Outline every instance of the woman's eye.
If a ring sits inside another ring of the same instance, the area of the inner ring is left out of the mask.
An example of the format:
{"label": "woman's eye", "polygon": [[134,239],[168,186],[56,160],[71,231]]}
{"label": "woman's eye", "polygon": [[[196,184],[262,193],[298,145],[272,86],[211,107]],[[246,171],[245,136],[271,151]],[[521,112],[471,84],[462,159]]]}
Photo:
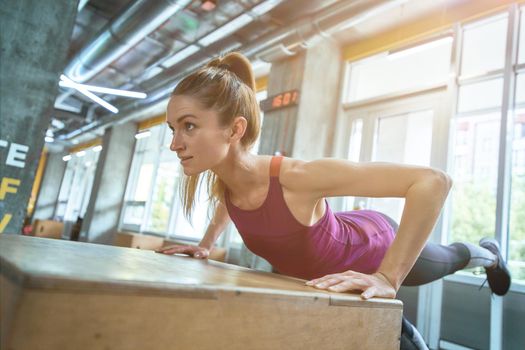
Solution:
{"label": "woman's eye", "polygon": [[194,129],[195,127],[196,126],[192,123],[187,122],[186,124],[185,122],[185,126],[186,130],[190,131]]}

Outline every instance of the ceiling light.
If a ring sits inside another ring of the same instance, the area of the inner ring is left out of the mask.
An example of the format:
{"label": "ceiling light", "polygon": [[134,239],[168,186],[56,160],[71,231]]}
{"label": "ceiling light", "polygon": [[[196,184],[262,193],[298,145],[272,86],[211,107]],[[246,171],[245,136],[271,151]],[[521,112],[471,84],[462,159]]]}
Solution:
{"label": "ceiling light", "polygon": [[73,96],[76,90],[69,90],[66,92],[60,93],[56,99],[54,105],[55,108],[58,109],[78,114],[82,113],[82,101],[75,99],[71,99],[68,97]]}
{"label": "ceiling light", "polygon": [[72,156],[71,155],[67,155],[62,158],[63,160],[63,161],[67,162],[67,161],[71,160]]}
{"label": "ceiling light", "polygon": [[80,151],[75,154],[75,155],[80,158],[80,157],[84,157],[86,152],[84,151]]}
{"label": "ceiling light", "polygon": [[54,142],[54,138],[50,136],[46,136],[45,138],[45,142],[51,143]]}
{"label": "ceiling light", "polygon": [[162,63],[162,66],[168,68],[188,57],[199,50],[199,47],[195,45],[190,45],[185,48],[181,50]]}
{"label": "ceiling light", "polygon": [[54,128],[59,129],[63,129],[65,126],[64,122],[61,121],[57,119],[53,118],[51,121],[51,124]]}
{"label": "ceiling light", "polygon": [[268,0],[255,6],[250,12],[251,12],[258,16],[264,14],[272,9],[277,5],[283,1],[281,0]]}
{"label": "ceiling light", "polygon": [[145,130],[147,131],[143,131],[136,134],[135,137],[137,139],[147,138],[147,137],[151,136],[151,131],[149,130]]}
{"label": "ceiling light", "polygon": [[59,85],[65,87],[76,88],[77,86],[81,86],[89,91],[113,95],[142,99],[147,97],[146,93],[125,90],[108,88],[96,86],[77,83],[70,81],[64,81]]}
{"label": "ceiling light", "polygon": [[92,148],[93,153],[94,152],[99,152],[104,148],[100,145],[98,145]]}
{"label": "ceiling light", "polygon": [[163,71],[163,70],[161,67],[157,66],[150,68],[145,71],[144,76],[143,74],[140,78],[141,81],[145,81],[157,75]]}
{"label": "ceiling light", "polygon": [[201,9],[205,11],[210,11],[214,9],[215,9],[216,5],[216,0],[204,0],[201,5]]}
{"label": "ceiling light", "polygon": [[[59,83],[60,86],[66,86],[63,84],[69,85],[65,87],[71,87],[73,88],[84,95],[100,105],[113,113],[118,113],[118,109],[104,100],[95,95],[88,90],[84,87],[77,83],[73,82],[73,81],[62,74],[60,78],[62,79]],[[70,86],[74,83],[74,87]]]}
{"label": "ceiling light", "polygon": [[253,17],[247,14],[242,14],[231,21],[220,27],[204,37],[197,42],[203,46],[206,46],[223,38],[244,26],[245,25],[253,21]]}

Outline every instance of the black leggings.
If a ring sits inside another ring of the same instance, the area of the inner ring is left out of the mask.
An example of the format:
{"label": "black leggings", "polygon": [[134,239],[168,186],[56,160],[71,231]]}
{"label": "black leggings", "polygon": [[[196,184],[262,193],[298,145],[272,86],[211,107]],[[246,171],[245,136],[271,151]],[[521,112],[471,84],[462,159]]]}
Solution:
{"label": "black leggings", "polygon": [[[446,246],[433,243],[427,242],[412,268],[402,284],[404,286],[419,286],[442,278],[464,268],[468,263],[470,259],[470,253],[467,247],[460,243],[456,243]],[[388,216],[381,213],[389,222],[396,232],[398,228],[397,222]]]}

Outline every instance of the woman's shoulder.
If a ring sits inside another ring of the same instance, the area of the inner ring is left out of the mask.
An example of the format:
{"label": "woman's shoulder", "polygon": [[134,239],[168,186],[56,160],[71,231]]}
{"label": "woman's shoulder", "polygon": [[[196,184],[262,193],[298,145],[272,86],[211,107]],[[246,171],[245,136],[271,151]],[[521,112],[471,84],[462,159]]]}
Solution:
{"label": "woman's shoulder", "polygon": [[344,171],[349,162],[346,160],[334,158],[321,158],[309,161],[284,157],[281,165],[280,178],[281,185],[295,191],[311,191],[315,189],[318,183],[326,180],[324,177],[334,172]]}
{"label": "woman's shoulder", "polygon": [[281,185],[291,190],[301,190],[301,182],[299,181],[304,175],[306,170],[305,166],[308,162],[303,160],[286,157],[283,157],[281,164],[280,172],[279,177],[279,181]]}

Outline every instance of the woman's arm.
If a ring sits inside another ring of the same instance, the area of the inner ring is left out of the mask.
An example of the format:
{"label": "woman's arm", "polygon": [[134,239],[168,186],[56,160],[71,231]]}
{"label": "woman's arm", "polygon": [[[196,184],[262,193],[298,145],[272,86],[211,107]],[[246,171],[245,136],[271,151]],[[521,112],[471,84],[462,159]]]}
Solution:
{"label": "woman's arm", "polygon": [[226,208],[223,203],[219,202],[215,211],[215,213],[208,226],[205,234],[199,244],[199,246],[210,250],[218,238],[223,232],[230,221],[231,220],[229,216]]}
{"label": "woman's arm", "polygon": [[387,252],[378,270],[390,283],[396,292],[412,267],[424,246],[431,232],[452,184],[450,177],[440,170],[424,167],[383,163],[356,163],[328,158],[305,163],[297,162],[284,175],[284,185],[295,191],[311,193],[314,198],[333,196],[390,197],[400,197],[405,198],[405,205],[396,238]]}
{"label": "woman's arm", "polygon": [[208,226],[205,234],[201,240],[198,246],[190,245],[180,245],[178,244],[164,247],[157,250],[158,253],[169,254],[186,254],[196,258],[207,258],[212,250],[216,241],[226,227],[230,220],[226,207],[221,203],[219,201],[213,217]]}

